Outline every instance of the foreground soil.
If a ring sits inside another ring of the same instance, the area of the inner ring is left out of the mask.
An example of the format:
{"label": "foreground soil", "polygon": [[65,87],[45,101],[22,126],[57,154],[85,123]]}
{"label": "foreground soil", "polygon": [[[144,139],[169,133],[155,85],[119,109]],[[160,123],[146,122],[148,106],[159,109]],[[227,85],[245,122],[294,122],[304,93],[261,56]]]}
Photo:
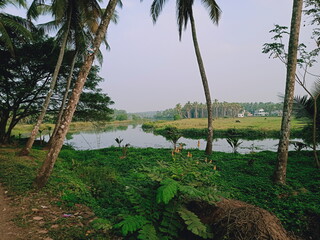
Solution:
{"label": "foreground soil", "polygon": [[18,209],[14,207],[9,204],[10,200],[6,195],[7,191],[5,191],[1,185],[0,183],[0,212],[1,210],[0,219],[0,239],[3,240],[8,240],[25,239],[28,234],[26,230],[22,228],[17,227],[15,223],[13,221],[16,216]]}
{"label": "foreground soil", "polygon": [[[95,217],[94,213],[86,206],[79,204],[75,204],[72,209],[60,206],[56,203],[60,200],[59,196],[55,196],[46,191],[36,191],[32,189],[24,194],[19,194],[12,192],[0,181],[0,240],[56,240],[73,239],[68,236],[71,228],[78,232],[83,231],[84,227],[88,225]],[[1,153],[9,153],[17,156],[18,149],[6,148],[2,148],[0,154],[0,159],[6,159],[6,155]],[[32,161],[32,157],[16,157],[25,161]]]}

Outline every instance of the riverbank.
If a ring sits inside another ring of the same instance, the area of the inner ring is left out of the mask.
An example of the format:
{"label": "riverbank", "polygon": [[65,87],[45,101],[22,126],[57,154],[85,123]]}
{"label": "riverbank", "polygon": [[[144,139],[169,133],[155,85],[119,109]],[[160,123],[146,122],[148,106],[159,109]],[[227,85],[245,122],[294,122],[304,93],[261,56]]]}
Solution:
{"label": "riverbank", "polygon": [[[281,117],[247,117],[245,118],[218,118],[213,121],[214,135],[215,138],[224,138],[234,136],[244,139],[278,138],[281,125]],[[184,137],[197,139],[206,138],[207,130],[207,119],[203,118],[204,119],[185,119],[173,121],[165,121],[147,122],[142,125],[143,129],[152,131],[157,134],[163,135],[163,130],[167,127],[174,127],[178,129]],[[292,119],[291,124],[291,137],[293,138],[300,137],[302,131],[306,124],[303,120]]]}
{"label": "riverbank", "polygon": [[[109,127],[126,126],[130,124],[140,124],[144,122],[142,121],[138,121],[140,122],[130,120],[127,120],[123,121],[101,122],[71,122],[69,130],[69,133],[79,132],[80,131],[85,131],[100,130]],[[33,129],[33,125],[31,124],[17,124],[13,130],[12,135],[18,136],[20,135],[24,137],[27,137]],[[42,133],[42,135],[46,135],[51,134],[55,126],[54,124],[49,123],[46,123],[42,124],[40,129]]]}
{"label": "riverbank", "polygon": [[[270,179],[276,161],[276,153],[270,152],[253,153],[244,155],[223,153],[215,153],[209,158],[200,150],[183,150],[173,155],[171,149],[144,149],[111,147],[104,149],[89,151],[62,150],[53,173],[47,186],[39,192],[35,192],[31,185],[37,170],[45,155],[45,150],[32,150],[30,158],[16,156],[17,148],[2,148],[0,152],[0,180],[13,199],[30,200],[25,212],[18,222],[22,227],[41,226],[42,234],[54,239],[91,239],[120,239],[124,234],[126,239],[135,238],[148,228],[162,235],[160,229],[170,232],[169,226],[161,226],[171,203],[180,204],[188,199],[216,199],[219,195],[247,202],[271,211],[281,220],[286,229],[306,239],[316,239],[320,236],[314,227],[320,224],[320,172],[313,167],[312,153],[307,151],[289,153],[288,182],[286,186],[273,185]],[[179,214],[170,221],[183,228],[187,228]],[[43,218],[41,225],[33,217]]]}

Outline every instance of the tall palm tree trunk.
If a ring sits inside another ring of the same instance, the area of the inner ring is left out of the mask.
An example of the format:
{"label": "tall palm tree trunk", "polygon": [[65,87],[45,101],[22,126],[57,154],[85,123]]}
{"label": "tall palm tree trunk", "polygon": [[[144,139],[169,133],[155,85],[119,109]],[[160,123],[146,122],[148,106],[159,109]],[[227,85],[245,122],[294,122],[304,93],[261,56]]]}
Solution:
{"label": "tall palm tree trunk", "polygon": [[319,93],[318,95],[314,97],[314,108],[313,125],[313,150],[315,163],[317,168],[320,168],[320,164],[319,159],[317,153],[317,148],[316,150],[317,142],[317,110],[317,99],[318,101]]}
{"label": "tall palm tree trunk", "polygon": [[53,137],[56,135],[58,128],[59,124],[60,125],[64,109],[65,109],[65,107],[68,95],[71,84],[74,68],[78,54],[78,53],[77,49],[73,57],[70,68],[69,75],[68,79],[67,79],[65,92],[62,100],[59,112],[55,126],[54,130],[50,138],[46,147],[46,148],[50,148],[50,146],[52,142]]}
{"label": "tall palm tree trunk", "polygon": [[211,100],[210,91],[207,79],[203,62],[201,55],[197,38],[195,23],[193,16],[191,12],[190,17],[192,35],[194,46],[195,51],[199,68],[203,86],[205,95],[207,108],[208,116],[208,129],[207,142],[205,151],[208,155],[212,154],[213,137],[212,116],[212,105]]}
{"label": "tall palm tree trunk", "polygon": [[274,183],[286,184],[286,175],[288,155],[288,148],[290,136],[290,124],[294,94],[295,76],[296,72],[297,58],[297,54],[299,39],[303,0],[294,0],[293,5],[290,36],[289,42],[288,57],[287,70],[286,85],[284,101],[282,121],[281,128],[280,137],[277,155],[277,162],[276,167],[274,173]]}
{"label": "tall palm tree trunk", "polygon": [[60,50],[57,62],[54,71],[50,85],[50,88],[48,93],[42,106],[42,108],[39,116],[38,117],[36,124],[34,126],[30,136],[24,148],[21,150],[20,155],[29,155],[29,154],[34,143],[36,137],[39,131],[40,127],[42,123],[48,107],[50,102],[51,97],[53,93],[57,80],[58,76],[62,63],[66,46],[70,27],[71,21],[71,12],[70,12],[67,31],[64,34],[63,39]]}
{"label": "tall palm tree trunk", "polygon": [[[62,120],[58,128],[57,134],[53,138],[51,146],[48,152],[47,156],[40,169],[34,183],[37,188],[42,188],[47,182],[50,176],[57,158],[62,146],[74,113],[87,77],[89,73],[94,59],[95,53],[91,55],[87,54],[86,58],[81,68],[74,87],[66,108],[63,114]],[[115,9],[118,0],[110,0],[106,9],[101,19],[101,22],[96,33],[93,45],[96,52],[99,48],[104,37],[109,24]]]}

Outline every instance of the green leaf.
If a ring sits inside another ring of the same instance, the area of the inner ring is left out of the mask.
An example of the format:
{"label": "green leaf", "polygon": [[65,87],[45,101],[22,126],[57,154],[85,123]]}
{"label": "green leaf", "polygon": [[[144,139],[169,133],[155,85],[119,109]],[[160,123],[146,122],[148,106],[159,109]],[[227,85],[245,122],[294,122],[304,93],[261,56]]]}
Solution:
{"label": "green leaf", "polygon": [[161,203],[162,202],[166,204],[168,204],[171,199],[174,198],[178,190],[179,184],[179,183],[171,179],[168,178],[161,182],[161,184],[162,186],[158,188],[157,193],[157,203]]}
{"label": "green leaf", "polygon": [[180,185],[179,187],[179,191],[184,194],[189,196],[190,197],[197,198],[201,197],[205,195],[202,191],[200,191],[195,188],[191,186],[184,185]]}
{"label": "green leaf", "polygon": [[194,234],[206,239],[212,237],[212,234],[207,231],[207,227],[201,222],[197,215],[185,208],[181,208],[178,212],[181,217],[184,221],[187,226],[187,229],[193,233]]}
{"label": "green leaf", "polygon": [[92,223],[92,227],[97,230],[102,230],[107,231],[112,229],[112,225],[110,221],[105,219],[97,218],[99,219],[95,219]]}
{"label": "green leaf", "polygon": [[148,223],[148,219],[147,221],[145,217],[138,215],[134,215],[136,216],[129,216],[125,217],[125,219],[119,223],[115,225],[116,228],[120,228],[122,229],[122,233],[125,237],[128,233],[132,233],[140,229],[146,224]]}
{"label": "green leaf", "polygon": [[145,240],[158,240],[159,238],[157,236],[156,231],[153,225],[149,224],[147,224],[142,227],[142,228],[139,232],[138,239]]}

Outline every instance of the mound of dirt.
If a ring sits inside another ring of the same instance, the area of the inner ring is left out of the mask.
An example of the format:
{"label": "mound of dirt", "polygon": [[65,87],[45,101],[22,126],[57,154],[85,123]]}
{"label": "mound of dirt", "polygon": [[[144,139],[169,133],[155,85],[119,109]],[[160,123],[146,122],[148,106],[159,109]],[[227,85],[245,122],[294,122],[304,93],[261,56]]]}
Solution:
{"label": "mound of dirt", "polygon": [[212,228],[214,235],[213,240],[220,240],[224,239],[235,240],[297,240],[297,238],[289,234],[283,227],[279,219],[273,214],[263,209],[237,200],[227,199],[223,199],[215,205],[209,205],[208,203],[200,202],[191,202],[188,207],[191,210],[197,214],[203,223],[208,224]]}

